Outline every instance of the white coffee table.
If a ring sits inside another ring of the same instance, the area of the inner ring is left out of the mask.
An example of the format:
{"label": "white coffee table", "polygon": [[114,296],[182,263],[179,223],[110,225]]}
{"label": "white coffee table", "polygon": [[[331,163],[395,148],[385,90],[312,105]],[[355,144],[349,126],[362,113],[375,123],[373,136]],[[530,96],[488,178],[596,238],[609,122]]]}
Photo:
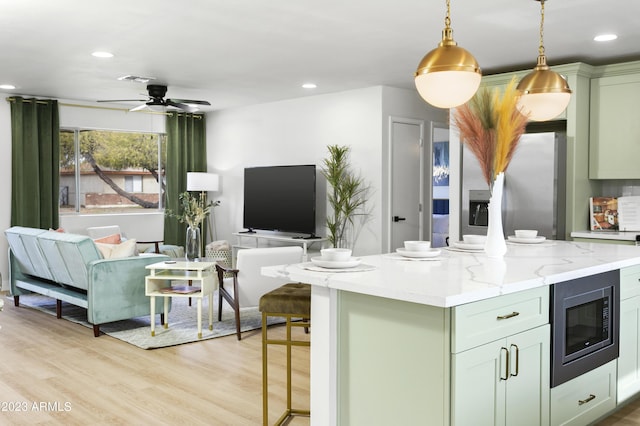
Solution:
{"label": "white coffee table", "polygon": [[[198,338],[202,338],[202,299],[207,295],[209,299],[209,330],[213,330],[213,295],[217,285],[215,266],[217,262],[201,261],[196,262],[186,261],[168,261],[151,264],[145,267],[150,270],[150,275],[145,277],[145,294],[150,297],[151,335],[155,337],[155,297],[164,297],[164,329],[168,328],[168,312],[169,298],[174,297],[192,298],[197,300],[197,316]],[[171,285],[177,281],[188,282],[188,285]]]}

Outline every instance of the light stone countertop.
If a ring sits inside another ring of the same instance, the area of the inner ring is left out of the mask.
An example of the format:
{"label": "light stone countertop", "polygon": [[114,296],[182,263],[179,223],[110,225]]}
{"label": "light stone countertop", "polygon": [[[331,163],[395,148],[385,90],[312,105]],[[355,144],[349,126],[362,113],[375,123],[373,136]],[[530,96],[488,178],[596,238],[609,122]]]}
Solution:
{"label": "light stone countertop", "polygon": [[546,241],[540,244],[523,244],[507,243],[508,250],[503,259],[490,259],[482,252],[466,252],[443,249],[441,254],[432,261],[399,260],[396,254],[373,255],[361,257],[363,265],[372,265],[375,269],[364,272],[347,272],[341,269],[334,272],[316,272],[304,268],[316,265],[309,263],[263,267],[262,274],[267,276],[286,277],[291,280],[346,291],[441,307],[450,307],[524,290],[548,285],[598,273],[640,264],[640,247],[628,245],[600,244],[563,241]]}

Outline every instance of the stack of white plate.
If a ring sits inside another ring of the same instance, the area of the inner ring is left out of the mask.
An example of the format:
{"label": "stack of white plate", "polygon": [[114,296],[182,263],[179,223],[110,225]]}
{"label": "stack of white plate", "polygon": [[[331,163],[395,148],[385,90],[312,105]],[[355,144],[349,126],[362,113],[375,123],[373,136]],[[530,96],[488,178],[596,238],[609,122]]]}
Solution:
{"label": "stack of white plate", "polygon": [[408,250],[404,248],[397,248],[396,251],[398,254],[404,257],[416,259],[421,259],[435,257],[441,254],[441,250],[434,248],[430,248],[423,250]]}
{"label": "stack of white plate", "polygon": [[508,236],[508,241],[516,243],[527,244],[534,244],[541,243],[547,239],[543,236],[538,236],[538,230],[515,230],[515,235],[511,236]]}
{"label": "stack of white plate", "polygon": [[352,257],[350,259],[341,261],[327,260],[320,257],[312,257],[311,260],[312,263],[323,268],[334,269],[339,269],[352,268],[358,266],[362,261],[360,258]]}

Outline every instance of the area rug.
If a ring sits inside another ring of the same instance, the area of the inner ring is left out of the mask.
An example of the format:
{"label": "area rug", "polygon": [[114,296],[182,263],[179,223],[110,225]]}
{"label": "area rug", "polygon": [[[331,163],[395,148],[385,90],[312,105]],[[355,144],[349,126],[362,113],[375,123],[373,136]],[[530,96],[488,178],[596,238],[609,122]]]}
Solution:
{"label": "area rug", "polygon": [[[208,327],[208,300],[204,299],[202,305],[202,338],[197,337],[197,308],[195,299],[190,307],[187,298],[173,298],[171,310],[169,314],[169,328],[165,329],[160,323],[158,314],[155,330],[155,336],[151,336],[149,315],[100,325],[100,330],[105,334],[143,349],[153,349],[206,340],[235,334],[236,330],[233,311],[225,301],[223,304],[222,321],[217,321],[217,291],[214,297],[214,319],[212,332]],[[56,312],[56,299],[35,294],[20,296],[20,306],[33,309],[55,316]],[[241,332],[249,331],[261,328],[261,314],[256,307],[241,309]],[[85,309],[63,302],[62,307],[63,318],[89,328],[93,326],[87,322]],[[269,318],[269,324],[281,323],[284,319],[276,318]]]}

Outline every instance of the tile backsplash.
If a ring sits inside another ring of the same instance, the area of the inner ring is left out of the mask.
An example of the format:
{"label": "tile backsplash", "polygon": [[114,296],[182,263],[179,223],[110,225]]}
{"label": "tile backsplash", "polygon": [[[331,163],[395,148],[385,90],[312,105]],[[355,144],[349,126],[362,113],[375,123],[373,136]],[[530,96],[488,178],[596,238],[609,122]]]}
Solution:
{"label": "tile backsplash", "polygon": [[615,197],[626,196],[640,196],[640,180],[602,180],[602,192],[601,196],[611,196]]}

